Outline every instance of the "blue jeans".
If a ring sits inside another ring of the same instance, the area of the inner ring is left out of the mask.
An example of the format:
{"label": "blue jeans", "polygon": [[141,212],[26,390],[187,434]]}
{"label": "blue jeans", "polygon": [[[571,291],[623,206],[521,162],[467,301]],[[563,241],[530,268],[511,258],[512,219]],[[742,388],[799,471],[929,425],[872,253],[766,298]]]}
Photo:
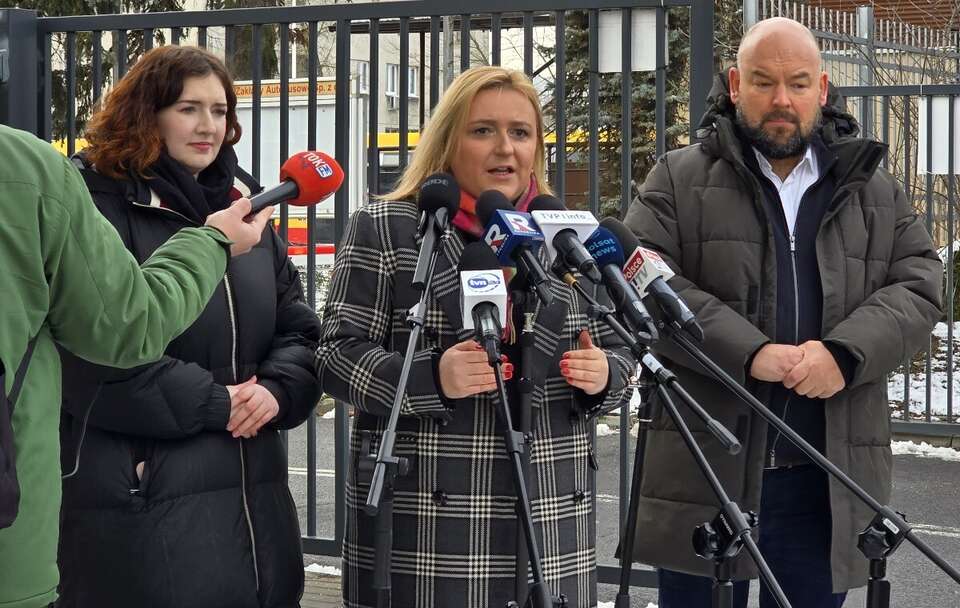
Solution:
{"label": "blue jeans", "polygon": [[[831,520],[827,476],[812,464],[785,469],[764,471],[760,513],[759,548],[792,606],[806,608],[841,608],[847,593],[833,594],[830,564]],[[712,600],[712,579],[661,569],[659,573],[659,608],[710,608]],[[734,608],[746,608],[749,586],[747,580],[734,583]],[[776,600],[761,582],[759,608],[777,608]]]}

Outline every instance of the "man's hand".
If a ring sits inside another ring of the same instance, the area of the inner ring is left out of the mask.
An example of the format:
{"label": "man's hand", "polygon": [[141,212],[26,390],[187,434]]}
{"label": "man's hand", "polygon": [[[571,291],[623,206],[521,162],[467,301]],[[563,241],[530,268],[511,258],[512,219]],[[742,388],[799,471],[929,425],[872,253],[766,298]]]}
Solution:
{"label": "man's hand", "polygon": [[208,216],[204,225],[216,228],[232,241],[231,250],[231,255],[236,256],[247,252],[259,242],[266,224],[273,212],[273,206],[267,207],[252,217],[248,223],[245,218],[250,212],[251,206],[250,199],[242,198],[236,201],[229,207]]}
{"label": "man's hand", "polygon": [[248,438],[255,436],[260,429],[271,420],[276,417],[279,411],[279,405],[274,397],[267,388],[256,383],[256,376],[254,376],[242,384],[226,387],[231,396],[231,413],[226,429],[235,438],[241,437]]}
{"label": "man's hand", "polygon": [[808,341],[799,346],[803,353],[803,359],[784,378],[783,383],[786,388],[794,390],[797,394],[811,398],[824,399],[830,398],[845,387],[845,381],[843,375],[831,353],[821,341]]}
{"label": "man's hand", "polygon": [[[497,388],[493,369],[488,362],[486,353],[480,344],[471,339],[459,343],[446,350],[441,356],[438,366],[440,389],[447,398],[457,399],[495,390]],[[504,362],[502,368],[504,381],[509,380],[513,373],[513,365],[507,361],[506,355],[501,357]]]}
{"label": "man's hand", "polygon": [[771,382],[781,382],[804,358],[804,353],[799,346],[769,343],[763,346],[756,354],[753,359],[750,370],[750,376],[760,381]]}

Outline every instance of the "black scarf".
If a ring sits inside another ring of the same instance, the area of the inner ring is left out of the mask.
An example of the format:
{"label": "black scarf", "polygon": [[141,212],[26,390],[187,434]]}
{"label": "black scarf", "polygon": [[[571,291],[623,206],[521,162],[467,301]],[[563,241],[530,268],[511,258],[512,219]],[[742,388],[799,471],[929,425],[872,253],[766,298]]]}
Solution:
{"label": "black scarf", "polygon": [[238,164],[236,153],[230,145],[223,145],[213,163],[202,171],[196,179],[184,165],[174,159],[164,149],[156,162],[148,168],[146,184],[158,195],[164,206],[173,210],[202,225],[210,214],[228,207],[231,203],[230,192],[233,187]]}

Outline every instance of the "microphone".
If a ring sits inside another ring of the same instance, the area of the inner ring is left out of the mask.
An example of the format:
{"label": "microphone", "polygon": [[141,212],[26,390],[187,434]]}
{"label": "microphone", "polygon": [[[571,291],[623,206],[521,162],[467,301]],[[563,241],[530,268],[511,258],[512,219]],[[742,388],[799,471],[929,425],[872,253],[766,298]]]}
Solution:
{"label": "microphone", "polygon": [[458,267],[461,285],[461,309],[464,328],[474,330],[474,335],[484,348],[491,366],[499,361],[499,346],[502,334],[502,328],[506,325],[507,294],[504,276],[500,264],[492,250],[483,242],[469,243],[464,249]]}
{"label": "microphone", "polygon": [[603,283],[615,307],[635,333],[644,332],[649,334],[649,341],[657,341],[658,335],[654,322],[633,285],[625,278],[621,268],[624,262],[624,253],[612,232],[601,225],[585,243],[586,249],[599,266]]}
{"label": "microphone", "polygon": [[316,151],[305,151],[293,155],[284,162],[280,171],[280,184],[251,197],[251,216],[264,208],[279,202],[300,206],[310,206],[320,203],[338,190],[342,185],[344,178],[344,172],[335,159],[322,152]]}
{"label": "microphone", "polygon": [[539,195],[530,202],[529,208],[532,216],[543,233],[550,257],[554,262],[554,271],[564,270],[568,267],[578,271],[595,283],[601,283],[601,278],[595,261],[582,245],[594,231],[598,225],[596,218],[588,211],[568,211],[557,198],[549,195]]}
{"label": "microphone", "polygon": [[552,301],[552,295],[549,290],[549,277],[541,265],[535,251],[544,243],[544,237],[537,227],[530,214],[517,211],[508,201],[505,195],[496,190],[487,190],[477,198],[476,209],[477,216],[486,227],[483,239],[493,250],[501,266],[514,266],[519,265],[527,280],[534,288],[542,304],[547,307]]}
{"label": "microphone", "polygon": [[679,295],[666,282],[675,274],[657,252],[640,246],[640,242],[630,229],[614,218],[606,218],[599,224],[609,230],[621,246],[632,252],[623,267],[623,273],[626,279],[636,282],[642,298],[650,294],[667,317],[678,325],[699,343],[704,339],[703,329],[698,323],[694,314]]}
{"label": "microphone", "polygon": [[438,234],[443,234],[446,230],[450,220],[458,211],[460,202],[460,189],[452,175],[445,173],[434,173],[421,184],[417,197],[420,216],[418,231],[422,236],[421,250],[411,284],[414,289],[421,290],[425,287],[432,252],[435,247]]}

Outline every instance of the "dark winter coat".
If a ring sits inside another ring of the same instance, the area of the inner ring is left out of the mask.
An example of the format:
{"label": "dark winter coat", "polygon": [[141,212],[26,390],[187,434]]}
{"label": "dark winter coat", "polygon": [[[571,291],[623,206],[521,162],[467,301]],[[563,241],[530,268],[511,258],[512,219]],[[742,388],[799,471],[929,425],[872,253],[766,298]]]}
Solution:
{"label": "dark winter coat", "polygon": [[[443,351],[472,336],[472,331],[462,329],[458,264],[467,236],[451,227],[437,263],[426,311],[426,327],[416,351],[400,421],[396,454],[409,460],[410,472],[396,481],[392,578],[393,606],[408,608],[491,608],[515,598],[515,549],[519,533],[514,508],[516,495],[492,392],[454,401],[440,397],[435,367]],[[416,204],[405,202],[374,202],[355,213],[340,244],[325,309],[321,344],[317,354],[318,371],[324,391],[355,406],[347,495],[348,519],[344,542],[343,597],[347,608],[374,607],[377,601],[371,589],[374,550],[373,519],[362,513],[370,482],[358,483],[358,459],[362,453],[377,450],[391,408],[410,331],[405,317],[420,295],[410,286],[419,250]],[[536,339],[532,370],[534,419],[530,450],[532,461],[529,488],[536,534],[551,591],[566,594],[571,608],[588,608],[596,605],[596,532],[592,505],[595,494],[595,460],[585,408],[598,403],[566,383],[558,370],[561,353],[576,348],[580,328],[587,328],[595,343],[606,350],[611,374],[603,407],[620,404],[634,364],[612,333],[587,318],[585,303],[562,282],[551,278],[553,305],[539,308],[534,329]],[[364,436],[372,441],[363,451]]]}
{"label": "dark winter coat", "polygon": [[[858,128],[833,94],[825,110],[820,136],[830,154],[836,157],[828,171],[836,186],[813,242],[823,299],[820,339],[836,344],[853,358],[852,377],[846,388],[824,403],[826,456],[882,503],[890,498],[892,460],[886,375],[922,347],[940,314],[942,264],[923,225],[893,177],[878,167],[886,149],[881,144],[855,137]],[[763,203],[760,182],[746,165],[733,123],[734,109],[721,79],[711,92],[710,108],[701,125],[702,142],[664,155],[647,178],[640,199],[632,205],[625,221],[647,245],[660,251],[678,274],[670,283],[693,309],[705,331],[704,351],[761,399],[769,401],[771,385],[750,380],[746,372],[751,356],[766,342],[776,341],[778,325],[777,266],[772,221]],[[707,576],[712,575],[712,564],[696,556],[688,539],[695,526],[716,516],[717,502],[664,411],[656,405],[647,447],[635,560]],[[725,453],[698,421],[686,417],[729,494],[744,509],[758,509],[767,430],[762,420],[667,342],[658,343],[656,350],[671,365],[682,383],[720,422],[736,432],[744,447],[736,457]],[[856,537],[873,514],[844,488],[831,479],[832,546],[830,555],[835,592],[865,584],[867,562],[856,549]],[[748,556],[742,555],[735,562],[736,578],[755,576]]]}
{"label": "dark winter coat", "polygon": [[[320,325],[315,313],[305,304],[297,269],[288,258],[284,244],[269,227],[254,250],[229,262],[226,276],[197,321],[170,344],[160,362],[129,370],[99,368],[64,353],[64,423],[62,427],[64,471],[69,473],[79,461],[77,473],[64,481],[60,567],[62,574],[60,606],[84,608],[136,607],[177,608],[289,608],[298,606],[303,587],[303,567],[297,511],[287,486],[287,458],[278,430],[296,427],[308,417],[319,396],[312,362]],[[174,211],[151,204],[151,190],[143,181],[117,182],[88,169],[82,172],[97,206],[118,231],[127,247],[141,262],[189,220]],[[231,400],[225,386],[242,382],[252,375],[277,398],[280,413],[252,439],[233,439],[226,430]],[[135,465],[145,461],[143,477],[138,482]],[[246,187],[257,187],[247,175]]]}

